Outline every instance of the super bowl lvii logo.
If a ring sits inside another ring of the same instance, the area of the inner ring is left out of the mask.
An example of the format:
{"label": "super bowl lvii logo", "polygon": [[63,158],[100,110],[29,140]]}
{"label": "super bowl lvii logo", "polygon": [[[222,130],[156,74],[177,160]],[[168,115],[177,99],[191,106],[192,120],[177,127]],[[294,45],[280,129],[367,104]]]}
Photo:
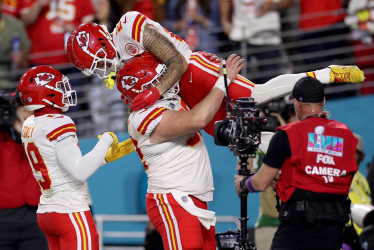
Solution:
{"label": "super bowl lvii logo", "polygon": [[315,129],[314,133],[308,133],[308,145],[307,150],[313,152],[318,152],[341,157],[343,154],[343,146],[344,142],[343,138],[336,137],[322,134],[325,132],[325,128],[322,126],[317,126]]}

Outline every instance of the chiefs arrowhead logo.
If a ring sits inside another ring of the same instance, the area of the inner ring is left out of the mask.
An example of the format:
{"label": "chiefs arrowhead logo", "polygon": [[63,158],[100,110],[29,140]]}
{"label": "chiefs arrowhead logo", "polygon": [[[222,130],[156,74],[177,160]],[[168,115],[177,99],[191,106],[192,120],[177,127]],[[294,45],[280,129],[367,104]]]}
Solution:
{"label": "chiefs arrowhead logo", "polygon": [[140,50],[137,45],[136,45],[132,43],[129,43],[125,45],[125,50],[129,55],[133,56],[138,55]]}
{"label": "chiefs arrowhead logo", "polygon": [[80,47],[85,51],[87,51],[89,43],[90,38],[90,34],[85,31],[80,31],[76,37],[76,39]]}
{"label": "chiefs arrowhead logo", "polygon": [[34,79],[36,84],[42,86],[43,86],[49,83],[53,80],[55,79],[55,75],[54,75],[50,73],[38,73]]}
{"label": "chiefs arrowhead logo", "polygon": [[132,87],[136,85],[136,84],[139,80],[139,78],[132,76],[124,76],[123,78],[122,76],[121,82],[122,88],[128,90],[132,88]]}

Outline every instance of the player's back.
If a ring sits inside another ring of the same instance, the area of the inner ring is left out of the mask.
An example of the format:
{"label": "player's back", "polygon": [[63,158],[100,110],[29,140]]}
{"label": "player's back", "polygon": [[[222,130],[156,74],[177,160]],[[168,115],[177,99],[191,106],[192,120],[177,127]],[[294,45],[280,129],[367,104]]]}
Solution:
{"label": "player's back", "polygon": [[78,144],[75,125],[70,117],[59,114],[46,114],[39,116],[30,116],[24,123],[22,131],[22,141],[34,175],[41,189],[42,193],[38,209],[38,213],[53,212],[67,213],[72,212],[84,211],[88,210],[87,197],[87,191],[85,183],[76,179],[65,169],[64,169],[59,161],[56,150],[56,143],[61,140],[69,136],[73,136]]}
{"label": "player's back", "polygon": [[146,24],[150,24],[156,28],[160,34],[164,35],[175,47],[185,58],[188,61],[192,53],[191,49],[185,41],[178,36],[167,30],[158,23],[149,19],[142,14],[136,11],[131,11],[124,14],[117,24],[112,34],[114,43],[120,56],[120,59],[124,61],[128,60],[133,57],[142,53],[146,50],[143,44],[143,35]]}

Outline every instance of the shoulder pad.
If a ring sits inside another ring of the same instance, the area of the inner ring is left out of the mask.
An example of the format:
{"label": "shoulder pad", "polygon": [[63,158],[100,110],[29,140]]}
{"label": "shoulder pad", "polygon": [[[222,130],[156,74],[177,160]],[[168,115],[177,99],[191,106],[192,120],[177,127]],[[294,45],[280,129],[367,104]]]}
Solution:
{"label": "shoulder pad", "polygon": [[157,125],[160,121],[162,117],[162,113],[168,108],[162,107],[152,107],[152,108],[140,110],[135,113],[134,118],[134,124],[137,131],[143,135],[150,135],[153,130]]}
{"label": "shoulder pad", "polygon": [[[121,18],[120,23],[124,32],[135,41],[139,43],[143,42],[142,41],[142,37],[141,35],[147,20],[148,20],[147,17],[140,13],[135,11],[130,11],[132,12],[128,12]],[[120,32],[121,27],[117,27],[117,32]]]}
{"label": "shoulder pad", "polygon": [[71,118],[67,116],[58,114],[60,115],[47,115],[51,118],[50,119],[47,123],[45,130],[48,140],[52,141],[56,140],[60,140],[70,135],[76,135],[76,128],[75,124]]}

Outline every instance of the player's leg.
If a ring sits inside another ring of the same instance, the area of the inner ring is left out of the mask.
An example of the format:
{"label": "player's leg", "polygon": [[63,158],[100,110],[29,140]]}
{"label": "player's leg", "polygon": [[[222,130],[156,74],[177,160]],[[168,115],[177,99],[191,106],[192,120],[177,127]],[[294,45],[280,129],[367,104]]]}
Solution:
{"label": "player's leg", "polygon": [[170,193],[168,194],[147,194],[146,203],[147,213],[152,223],[159,232],[163,240],[164,248],[165,250],[174,249],[204,249],[204,240],[200,222],[197,217],[191,215],[176,202]]}
{"label": "player's leg", "polygon": [[[208,56],[201,52],[194,52],[190,58],[189,65],[187,70],[180,80],[179,84],[180,88],[180,95],[187,105],[191,108],[201,101],[210,91],[216,82],[219,76],[219,66],[216,61],[212,61]],[[238,75],[234,81],[230,84],[228,92],[230,99],[235,99],[241,97],[247,97],[251,96],[251,91],[254,85],[251,81],[240,75]],[[204,129],[210,135],[214,136],[214,125],[215,121],[221,120],[226,118],[226,100],[224,100],[221,106],[212,120]]]}
{"label": "player's leg", "polygon": [[[38,224],[41,231],[45,234],[47,238],[48,244],[50,250],[60,250],[60,243],[58,234],[55,233],[56,228],[57,227],[59,226],[59,222],[56,221],[57,217],[54,215],[57,213],[44,213],[42,214],[38,213],[37,216]],[[57,223],[56,227],[54,225]]]}
{"label": "player's leg", "polygon": [[[89,210],[84,212],[68,213],[64,214],[60,213],[52,213],[38,214],[38,222],[41,229],[46,235],[49,243],[54,245],[50,245],[50,249],[76,249],[99,250],[98,235],[94,221]],[[58,242],[54,241],[57,236]]]}
{"label": "player's leg", "polygon": [[256,84],[252,92],[252,96],[258,104],[270,101],[279,97],[284,96],[292,92],[293,87],[297,81],[301,78],[306,76],[310,76],[320,80],[323,84],[327,84],[335,82],[348,82],[359,83],[364,80],[364,76],[362,71],[358,67],[354,66],[346,66],[332,65],[323,69],[310,72],[295,74],[287,74],[281,75],[270,80],[264,84]]}
{"label": "player's leg", "polygon": [[[203,237],[203,249],[206,250],[215,250],[216,248],[215,230],[215,226],[210,226],[209,230],[208,228],[207,230],[200,222],[200,226]],[[205,202],[200,201],[200,200],[192,196],[190,196],[196,206],[203,209],[207,209],[207,203]]]}

